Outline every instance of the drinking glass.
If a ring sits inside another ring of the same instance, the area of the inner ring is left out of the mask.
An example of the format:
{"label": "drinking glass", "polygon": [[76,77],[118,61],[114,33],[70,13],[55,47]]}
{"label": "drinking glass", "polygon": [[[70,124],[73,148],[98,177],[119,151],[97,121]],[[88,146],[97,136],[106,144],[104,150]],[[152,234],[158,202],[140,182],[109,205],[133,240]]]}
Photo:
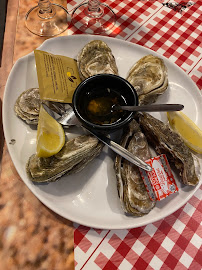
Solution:
{"label": "drinking glass", "polygon": [[25,22],[26,26],[30,32],[39,36],[49,37],[58,35],[66,30],[69,25],[71,19],[69,14],[67,10],[62,6],[61,5],[52,3],[48,0],[39,0],[37,6],[35,6],[28,11],[25,18]]}
{"label": "drinking glass", "polygon": [[76,8],[75,9],[72,14],[72,23],[76,28],[85,33],[94,34],[99,34],[107,32],[109,30],[114,27],[116,21],[116,17],[115,14],[111,8],[107,5],[103,3],[102,2],[101,4],[99,0],[88,0],[90,1],[84,3],[80,5]]}

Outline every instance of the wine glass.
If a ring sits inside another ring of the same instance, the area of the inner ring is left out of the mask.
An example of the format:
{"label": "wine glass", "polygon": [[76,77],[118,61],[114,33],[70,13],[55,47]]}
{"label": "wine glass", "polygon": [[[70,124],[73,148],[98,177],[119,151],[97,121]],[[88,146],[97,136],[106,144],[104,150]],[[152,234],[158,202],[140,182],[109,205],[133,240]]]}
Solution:
{"label": "wine glass", "polygon": [[114,27],[116,20],[116,16],[112,9],[107,5],[103,3],[102,2],[101,4],[99,0],[89,0],[89,1],[82,4],[75,8],[72,14],[72,23],[76,28],[85,33],[92,34],[99,34],[107,32],[109,30]]}
{"label": "wine glass", "polygon": [[52,3],[48,0],[39,0],[37,6],[35,6],[28,11],[25,17],[25,22],[26,26],[30,32],[39,36],[49,37],[58,35],[66,30],[69,25],[71,19],[69,14],[67,10],[62,6],[61,5]]}

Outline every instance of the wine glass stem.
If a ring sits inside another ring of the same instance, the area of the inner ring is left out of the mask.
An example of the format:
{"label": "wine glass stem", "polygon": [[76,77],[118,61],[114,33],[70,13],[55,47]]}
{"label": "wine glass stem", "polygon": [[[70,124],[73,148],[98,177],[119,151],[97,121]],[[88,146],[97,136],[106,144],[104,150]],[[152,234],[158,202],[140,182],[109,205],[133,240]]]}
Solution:
{"label": "wine glass stem", "polygon": [[50,1],[48,0],[39,0],[38,4],[39,10],[38,12],[38,16],[43,19],[48,19],[52,18],[55,14],[54,10]]}
{"label": "wine glass stem", "polygon": [[103,13],[103,11],[101,7],[100,6],[100,1],[98,0],[89,0],[88,3],[88,7],[86,11],[86,15],[90,17],[97,18],[101,17]]}

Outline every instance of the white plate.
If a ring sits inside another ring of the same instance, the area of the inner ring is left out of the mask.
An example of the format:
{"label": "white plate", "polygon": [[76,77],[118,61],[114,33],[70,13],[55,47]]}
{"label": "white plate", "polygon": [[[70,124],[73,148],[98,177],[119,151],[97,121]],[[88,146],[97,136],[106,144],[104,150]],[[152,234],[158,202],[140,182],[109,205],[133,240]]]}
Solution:
{"label": "white plate", "polygon": [[[91,227],[107,229],[113,229],[132,228],[142,226],[159,220],[174,212],[187,202],[198,188],[200,184],[195,187],[182,186],[176,176],[177,183],[180,189],[179,194],[174,194],[162,201],[157,203],[156,207],[147,215],[143,217],[129,217],[125,215],[121,209],[117,193],[115,174],[113,168],[113,161],[114,155],[106,146],[99,157],[92,162],[81,172],[74,175],[63,177],[57,182],[46,184],[35,184],[29,181],[26,174],[25,165],[31,154],[35,153],[36,137],[36,130],[32,128],[16,117],[13,110],[15,102],[20,93],[29,88],[38,86],[34,54],[33,52],[28,55],[18,60],[14,66],[10,74],[6,85],[3,106],[3,124],[7,146],[13,162],[19,174],[24,182],[40,201],[55,212],[64,217],[75,222]],[[82,47],[91,40],[96,39],[100,39],[106,42],[112,50],[116,60],[119,70],[119,74],[125,78],[130,67],[138,60],[145,55],[151,54],[158,55],[150,50],[132,43],[112,38],[107,37],[83,35],[74,35],[70,36],[53,38],[46,41],[39,48],[51,53],[63,55],[75,58]],[[162,56],[168,69],[169,85],[169,89],[159,98],[158,103],[181,103],[185,105],[184,112],[197,124],[202,124],[202,97],[191,79],[178,67]],[[164,114],[156,113],[155,116],[165,121],[166,119]],[[13,145],[8,143],[13,139],[16,141]],[[73,128],[72,133],[80,132]],[[200,163],[202,163],[201,156],[200,157]]]}

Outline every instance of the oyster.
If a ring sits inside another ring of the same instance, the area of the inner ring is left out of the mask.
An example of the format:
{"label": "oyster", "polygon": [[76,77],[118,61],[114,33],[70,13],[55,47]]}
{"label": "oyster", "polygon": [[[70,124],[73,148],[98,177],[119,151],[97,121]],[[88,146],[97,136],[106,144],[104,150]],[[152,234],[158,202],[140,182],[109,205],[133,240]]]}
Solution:
{"label": "oyster", "polygon": [[63,175],[68,174],[75,173],[81,170],[92,160],[99,155],[103,147],[103,144],[99,142],[96,138],[90,135],[83,135],[75,138],[69,141],[67,141],[61,151],[55,155],[47,158],[38,158],[35,154],[30,157],[27,163],[26,168],[28,174],[31,180],[35,182],[51,182],[55,181]]}
{"label": "oyster", "polygon": [[107,74],[118,74],[118,69],[113,55],[111,50],[106,43],[100,40],[93,40],[84,46],[80,53],[78,54],[77,61],[78,67],[80,74],[81,79],[83,80],[93,75],[106,73]]}
{"label": "oyster", "polygon": [[39,116],[39,112],[41,103],[39,91],[39,88],[31,88],[29,89],[24,91],[17,99],[14,106],[14,109],[17,116],[25,121],[26,123],[30,124],[37,125]]}
{"label": "oyster", "polygon": [[147,55],[142,58],[130,69],[129,74],[126,79],[133,85],[137,92],[139,99],[139,104],[150,104],[156,101],[157,97],[163,93],[164,93],[168,86],[168,82],[167,69],[162,59],[158,57],[151,55]]}
{"label": "oyster", "polygon": [[184,184],[194,186],[199,182],[199,180],[196,174],[195,169],[194,160],[190,150],[184,143],[182,139],[176,132],[172,131],[168,125],[150,115],[146,113],[139,113],[139,123],[141,128],[146,136],[148,141],[155,149],[158,154],[166,154],[169,161],[174,163],[176,167],[180,172],[181,179]]}
{"label": "oyster", "polygon": [[[136,216],[142,216],[150,212],[155,205],[155,201],[151,201],[143,181],[140,174],[138,166],[132,164],[120,156],[117,156],[115,162],[115,168],[117,183],[118,192],[122,207],[126,213],[130,213]],[[122,139],[121,145],[126,148],[132,153],[138,157],[145,161],[151,157],[146,139],[143,133],[142,133],[138,124],[135,120],[132,120],[128,126],[124,131],[124,135]]]}

